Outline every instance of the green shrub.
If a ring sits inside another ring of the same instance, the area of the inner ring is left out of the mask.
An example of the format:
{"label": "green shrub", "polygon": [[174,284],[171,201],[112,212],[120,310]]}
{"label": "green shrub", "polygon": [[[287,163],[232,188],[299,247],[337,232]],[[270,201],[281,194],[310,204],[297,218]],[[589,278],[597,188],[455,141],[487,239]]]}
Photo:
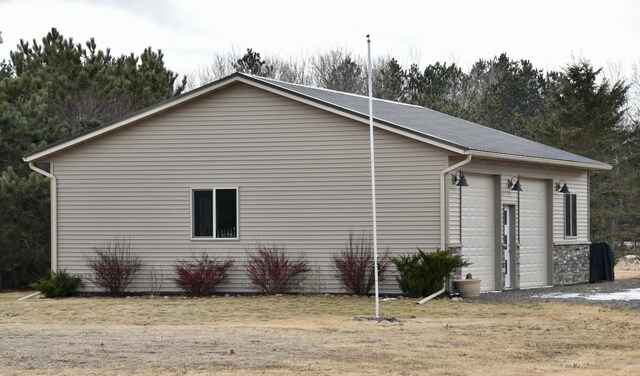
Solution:
{"label": "green shrub", "polygon": [[68,274],[65,270],[60,271],[52,271],[49,277],[40,279],[30,285],[30,287],[41,292],[46,298],[58,298],[73,295],[76,291],[78,287],[82,286],[82,282],[80,277]]}
{"label": "green shrub", "polygon": [[434,252],[426,253],[419,248],[418,253],[393,257],[389,260],[397,267],[399,274],[396,278],[403,293],[413,298],[427,296],[443,288],[444,278],[448,276],[455,270],[462,267],[468,266],[469,262],[465,260],[459,255],[454,254],[449,250],[437,250]]}

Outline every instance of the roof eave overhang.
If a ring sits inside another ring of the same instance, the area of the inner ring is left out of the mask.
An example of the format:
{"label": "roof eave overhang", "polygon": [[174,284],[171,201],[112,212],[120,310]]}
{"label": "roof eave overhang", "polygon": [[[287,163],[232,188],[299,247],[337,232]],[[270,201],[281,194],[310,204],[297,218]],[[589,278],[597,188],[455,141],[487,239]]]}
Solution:
{"label": "roof eave overhang", "polygon": [[485,151],[469,150],[464,154],[470,154],[476,157],[486,159],[500,160],[514,162],[523,162],[551,166],[593,171],[607,171],[612,169],[612,166],[605,164],[586,163],[580,162],[534,157],[503,154],[487,152]]}

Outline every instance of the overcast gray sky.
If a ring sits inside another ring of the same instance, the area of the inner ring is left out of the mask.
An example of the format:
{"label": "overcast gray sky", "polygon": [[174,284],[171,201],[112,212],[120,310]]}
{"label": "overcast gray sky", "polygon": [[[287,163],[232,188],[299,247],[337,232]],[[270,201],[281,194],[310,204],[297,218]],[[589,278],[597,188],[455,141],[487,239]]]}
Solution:
{"label": "overcast gray sky", "polygon": [[227,1],[166,0],[106,1],[55,0],[17,1],[0,0],[0,28],[4,41],[0,48],[0,59],[7,58],[20,39],[41,39],[51,27],[56,27],[67,37],[73,37],[76,42],[83,42],[94,36],[100,48],[110,47],[115,54],[134,52],[138,54],[147,46],[163,49],[168,67],[181,73],[187,73],[207,64],[216,52],[226,52],[233,48],[243,52],[248,46],[265,56],[295,57],[339,46],[345,47],[362,56],[366,55],[366,33],[372,34],[373,55],[390,54],[405,64],[419,60],[421,66],[438,61],[454,61],[466,69],[479,58],[490,58],[502,52],[515,59],[530,59],[534,66],[548,70],[560,69],[576,57],[590,59],[595,66],[619,66],[627,73],[632,64],[640,62],[640,1],[624,0],[595,1],[591,0],[475,1],[469,0],[441,1],[372,1],[324,0],[312,2],[299,0]]}

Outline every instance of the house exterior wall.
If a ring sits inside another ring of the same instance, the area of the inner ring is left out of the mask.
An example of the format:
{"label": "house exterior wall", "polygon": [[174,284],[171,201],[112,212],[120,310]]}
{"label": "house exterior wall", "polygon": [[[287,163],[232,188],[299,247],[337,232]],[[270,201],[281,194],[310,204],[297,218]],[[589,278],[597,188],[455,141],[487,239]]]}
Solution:
{"label": "house exterior wall", "polygon": [[[499,181],[499,205],[514,205],[517,214],[519,210],[517,192],[511,191],[506,183],[509,178],[519,175],[522,180],[524,190],[527,190],[524,180],[531,179],[545,180],[550,189],[551,202],[549,204],[552,222],[549,227],[551,235],[549,251],[552,256],[550,267],[553,273],[549,280],[556,284],[568,284],[588,281],[589,207],[588,176],[586,171],[518,163],[503,162],[488,160],[474,159],[468,164],[460,168],[463,172],[485,174],[495,176]],[[460,244],[460,214],[459,202],[460,188],[453,184],[449,175],[446,180],[448,188],[448,218],[447,222],[449,231],[448,244],[458,249],[465,244]],[[577,237],[565,237],[564,224],[564,194],[555,191],[555,184],[560,180],[565,180],[572,194],[577,194]],[[515,253],[515,287],[519,287],[519,252]],[[518,222],[520,218],[516,215],[516,231],[520,227]],[[450,164],[458,162],[460,158],[453,158]],[[470,186],[474,182],[468,178]]]}
{"label": "house exterior wall", "polygon": [[[89,275],[86,260],[94,247],[119,237],[129,239],[135,253],[142,257],[143,267],[130,287],[131,292],[151,290],[151,272],[162,272],[162,291],[177,291],[172,279],[175,262],[202,251],[236,260],[228,282],[220,291],[251,292],[243,267],[247,250],[252,250],[257,243],[283,243],[292,254],[305,256],[313,270],[304,285],[307,292],[341,292],[331,269],[331,256],[344,245],[350,230],[357,232],[371,228],[371,205],[368,127],[364,124],[240,83],[236,84],[57,154],[50,158],[58,183],[58,268],[81,275],[86,282]],[[435,249],[440,241],[439,173],[448,165],[448,152],[412,139],[381,130],[375,130],[379,248],[397,255],[420,248]],[[190,189],[204,187],[238,187],[239,240],[191,240]],[[383,293],[399,292],[395,278],[390,275],[380,288]]]}

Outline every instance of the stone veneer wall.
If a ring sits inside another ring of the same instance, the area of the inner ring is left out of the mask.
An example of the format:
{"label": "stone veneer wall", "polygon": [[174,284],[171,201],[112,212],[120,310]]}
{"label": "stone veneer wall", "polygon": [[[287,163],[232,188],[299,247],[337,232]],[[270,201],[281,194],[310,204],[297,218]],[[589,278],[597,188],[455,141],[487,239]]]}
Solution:
{"label": "stone veneer wall", "polygon": [[[520,286],[520,245],[516,243],[515,249],[513,253],[513,259],[514,257],[513,265],[514,269],[513,269],[515,274],[513,279],[514,283],[515,284],[511,287],[519,290]],[[503,254],[502,259],[504,259],[504,255]]]}
{"label": "stone veneer wall", "polygon": [[576,244],[554,244],[553,251],[553,281],[554,285],[563,285],[588,282],[590,275],[590,243],[578,243]]}

